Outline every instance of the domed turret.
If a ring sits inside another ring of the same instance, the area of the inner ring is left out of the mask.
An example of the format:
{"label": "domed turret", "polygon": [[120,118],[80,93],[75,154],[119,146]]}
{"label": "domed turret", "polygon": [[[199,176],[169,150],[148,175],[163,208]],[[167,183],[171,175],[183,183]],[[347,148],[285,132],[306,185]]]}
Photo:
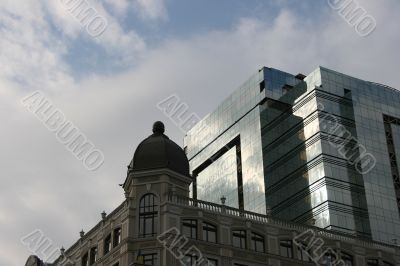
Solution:
{"label": "domed turret", "polygon": [[152,170],[162,168],[167,168],[185,176],[189,176],[189,163],[185,153],[181,147],[164,135],[165,127],[163,123],[158,121],[153,124],[153,134],[141,142],[138,146],[134,154],[134,156],[129,166],[129,172],[134,171]]}

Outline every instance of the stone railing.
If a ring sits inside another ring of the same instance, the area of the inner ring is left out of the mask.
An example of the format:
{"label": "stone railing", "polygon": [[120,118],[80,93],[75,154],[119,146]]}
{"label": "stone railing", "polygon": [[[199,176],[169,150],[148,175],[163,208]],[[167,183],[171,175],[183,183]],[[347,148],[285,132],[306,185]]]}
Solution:
{"label": "stone railing", "polygon": [[324,238],[354,243],[355,241],[359,245],[368,248],[379,248],[400,249],[400,247],[381,242],[374,241],[366,237],[349,234],[342,232],[329,230],[309,225],[297,223],[262,214],[238,209],[227,206],[204,201],[191,198],[174,195],[168,195],[168,202],[175,204],[193,208],[197,208],[202,210],[236,217],[244,219],[277,226],[282,227],[285,229],[299,232],[304,232],[310,229],[318,236]]}

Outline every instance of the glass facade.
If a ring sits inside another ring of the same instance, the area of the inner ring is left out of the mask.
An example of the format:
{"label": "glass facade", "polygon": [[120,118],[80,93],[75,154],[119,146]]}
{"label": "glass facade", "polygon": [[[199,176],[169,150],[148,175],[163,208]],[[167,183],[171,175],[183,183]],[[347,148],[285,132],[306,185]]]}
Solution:
{"label": "glass facade", "polygon": [[225,196],[227,205],[261,213],[269,212],[273,216],[301,223],[310,223],[320,227],[349,233],[390,243],[395,239],[400,239],[400,221],[399,217],[400,189],[399,171],[400,155],[400,92],[386,86],[358,79],[321,67],[307,76],[301,75],[295,76],[275,69],[263,67],[214,110],[190,130],[185,138],[185,147],[195,181],[192,187],[194,198],[220,203],[220,197]]}

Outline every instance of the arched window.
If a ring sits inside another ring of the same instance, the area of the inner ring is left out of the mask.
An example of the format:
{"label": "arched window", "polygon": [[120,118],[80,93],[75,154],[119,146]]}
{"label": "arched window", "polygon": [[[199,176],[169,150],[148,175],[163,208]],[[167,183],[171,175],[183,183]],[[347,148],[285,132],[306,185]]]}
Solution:
{"label": "arched window", "polygon": [[144,237],[155,236],[156,234],[157,222],[157,213],[158,213],[157,209],[156,196],[153,194],[145,194],[141,199],[139,205],[139,236]]}

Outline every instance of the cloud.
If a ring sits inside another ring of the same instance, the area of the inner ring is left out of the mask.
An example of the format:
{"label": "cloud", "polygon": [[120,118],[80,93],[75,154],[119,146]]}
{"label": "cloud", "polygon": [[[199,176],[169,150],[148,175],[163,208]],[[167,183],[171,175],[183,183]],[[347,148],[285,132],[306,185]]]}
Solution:
{"label": "cloud", "polygon": [[165,4],[165,0],[104,0],[118,16],[125,16],[131,9],[137,14],[145,21],[154,20],[166,19],[168,17],[167,10]]}
{"label": "cloud", "polygon": [[142,18],[154,20],[155,19],[166,19],[167,17],[167,11],[165,5],[164,0],[138,0],[134,1],[134,6],[138,9],[138,13],[140,14]]}
{"label": "cloud", "polygon": [[[0,176],[2,184],[0,191],[0,264],[4,261],[5,265],[22,265],[30,253],[19,241],[20,237],[38,228],[43,230],[57,245],[66,247],[76,241],[82,228],[87,231],[100,220],[100,213],[103,209],[109,212],[123,200],[123,190],[117,185],[123,182],[128,164],[138,143],[150,134],[152,121],[165,120],[168,135],[178,143],[182,143],[182,132],[155,107],[158,102],[175,92],[189,106],[189,110],[202,117],[216,106],[261,66],[266,65],[294,73],[301,72],[306,74],[321,65],[359,77],[385,83],[400,88],[400,78],[395,71],[400,68],[396,55],[400,37],[396,29],[400,19],[396,16],[400,8],[397,2],[375,3],[369,0],[363,3],[376,17],[378,24],[377,30],[368,38],[361,38],[335,13],[328,8],[321,10],[322,16],[301,16],[289,8],[282,9],[273,17],[266,20],[244,17],[228,29],[192,34],[189,38],[166,39],[155,48],[145,48],[136,39],[115,22],[116,28],[112,28],[103,45],[110,54],[139,54],[138,63],[133,67],[109,76],[93,75],[77,81],[70,71],[71,66],[66,63],[64,55],[69,53],[69,43],[59,42],[57,34],[46,20],[45,7],[29,1],[24,6],[8,0],[0,9],[2,35],[0,57],[10,65],[0,67],[0,120],[2,124],[0,161],[4,162]],[[87,171],[41,123],[19,103],[20,99],[37,87],[45,91],[55,104],[105,155],[105,164],[96,172]],[[59,22],[59,26],[69,32],[65,38],[70,41],[78,40],[82,34],[75,25]],[[104,7],[98,6],[99,13]]]}

